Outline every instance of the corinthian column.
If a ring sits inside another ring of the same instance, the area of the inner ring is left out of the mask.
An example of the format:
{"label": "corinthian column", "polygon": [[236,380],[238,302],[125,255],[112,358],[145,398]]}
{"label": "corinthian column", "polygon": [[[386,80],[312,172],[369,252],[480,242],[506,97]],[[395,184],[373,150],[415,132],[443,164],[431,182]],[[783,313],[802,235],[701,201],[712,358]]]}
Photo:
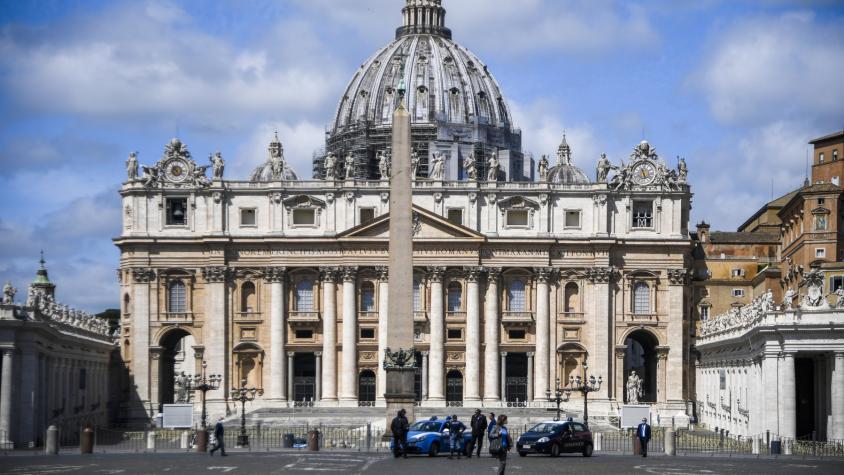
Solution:
{"label": "corinthian column", "polygon": [[467,276],[467,297],[466,338],[464,403],[478,403],[481,399],[480,390],[480,311],[479,280],[481,269],[476,267],[466,268]]}
{"label": "corinthian column", "polygon": [[14,348],[1,348],[0,353],[2,356],[2,381],[0,381],[0,442],[6,443],[10,440],[11,424],[12,391],[13,387],[13,360]]}
{"label": "corinthian column", "polygon": [[[151,401],[149,374],[148,362],[150,342],[150,319],[151,315],[150,300],[150,283],[155,281],[155,273],[149,268],[134,268],[131,270],[133,285],[133,311],[131,317],[131,356],[132,361],[130,370],[135,391],[133,395],[137,397],[141,407],[145,408],[144,415],[149,416],[147,405]],[[61,400],[57,395],[57,408]],[[131,414],[138,418],[141,414]]]}
{"label": "corinthian column", "polygon": [[550,320],[549,282],[553,274],[551,269],[547,268],[536,269],[538,283],[537,288],[536,315],[536,353],[534,367],[534,399],[540,401],[547,400],[546,392],[549,388],[548,382],[549,372]]}
{"label": "corinthian column", "polygon": [[343,272],[343,297],[342,370],[342,382],[340,399],[344,401],[357,401],[357,320],[356,298],[355,294],[357,273],[357,267],[344,267]]}
{"label": "corinthian column", "polygon": [[227,392],[227,388],[231,388],[230,375],[226,364],[228,352],[227,338],[228,332],[228,326],[226,312],[226,280],[228,268],[220,266],[202,268],[202,272],[205,282],[207,302],[204,316],[205,320],[203,328],[204,343],[206,350],[207,369],[209,374],[220,374],[222,378],[219,389],[208,392],[209,400],[215,400],[219,403],[223,401]]}
{"label": "corinthian column", "polygon": [[286,269],[282,267],[270,267],[265,270],[265,280],[269,283],[270,289],[270,375],[271,381],[270,388],[271,392],[270,398],[286,402],[288,396],[286,389],[285,365],[285,304],[284,300],[285,290]]}
{"label": "corinthian column", "polygon": [[444,401],[444,324],[443,285],[444,267],[429,267],[428,276],[431,283],[430,333],[429,378],[429,401]]}
{"label": "corinthian column", "polygon": [[484,402],[489,403],[501,401],[499,374],[499,299],[498,282],[501,270],[500,268],[488,268],[487,289],[485,300],[485,331],[484,340],[485,344],[484,363]]}
{"label": "corinthian column", "polygon": [[388,267],[377,267],[379,277],[378,306],[379,319],[378,332],[378,365],[376,387],[376,401],[383,401],[386,390],[386,371],[384,368],[384,357],[387,346],[389,306],[389,294]]}
{"label": "corinthian column", "polygon": [[336,287],[337,268],[322,268],[323,288],[323,362],[322,381],[323,401],[337,401],[337,346]]}
{"label": "corinthian column", "polygon": [[837,440],[844,440],[844,351],[836,351],[831,358],[833,365],[833,371],[831,381],[830,396],[832,421],[828,439]]}

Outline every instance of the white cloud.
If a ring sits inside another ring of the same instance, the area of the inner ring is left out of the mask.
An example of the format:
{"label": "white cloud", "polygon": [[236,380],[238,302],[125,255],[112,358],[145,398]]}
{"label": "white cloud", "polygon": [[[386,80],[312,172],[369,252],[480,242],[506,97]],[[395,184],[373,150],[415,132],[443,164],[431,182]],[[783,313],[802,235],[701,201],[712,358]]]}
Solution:
{"label": "white cloud", "polygon": [[808,117],[813,120],[837,120],[839,125],[844,119],[844,88],[841,84],[844,76],[844,39],[837,21],[826,23],[818,20],[812,13],[799,12],[773,17],[742,20],[723,32],[718,32],[711,54],[691,82],[705,92],[713,115],[721,122],[734,125],[765,124],[773,117],[790,120]]}

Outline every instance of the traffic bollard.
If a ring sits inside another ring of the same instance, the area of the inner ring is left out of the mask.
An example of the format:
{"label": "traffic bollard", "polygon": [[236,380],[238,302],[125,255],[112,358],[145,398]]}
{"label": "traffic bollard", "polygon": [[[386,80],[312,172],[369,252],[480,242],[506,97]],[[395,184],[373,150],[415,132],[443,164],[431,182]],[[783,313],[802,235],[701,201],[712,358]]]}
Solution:
{"label": "traffic bollard", "polygon": [[189,442],[189,432],[184,430],[181,434],[180,441],[180,446],[181,448],[186,450],[190,449]]}
{"label": "traffic bollard", "polygon": [[90,426],[86,426],[83,430],[80,436],[80,454],[90,454],[93,452],[93,448],[94,432]]}
{"label": "traffic bollard", "polygon": [[209,434],[207,429],[199,429],[196,433],[196,449],[198,453],[204,453],[207,451],[208,447],[207,448],[209,438]]}
{"label": "traffic bollard", "polygon": [[320,434],[318,430],[312,430],[308,432],[307,447],[307,451],[319,451],[319,434]]}
{"label": "traffic bollard", "polygon": [[45,453],[49,455],[58,455],[58,428],[54,425],[50,425],[46,431],[45,446]]}
{"label": "traffic bollard", "polygon": [[602,442],[603,434],[601,433],[596,433],[594,439],[594,450],[597,451],[602,451]]}
{"label": "traffic bollard", "polygon": [[760,438],[756,436],[753,436],[752,441],[752,454],[757,455],[761,454],[760,453]]}
{"label": "traffic bollard", "polygon": [[669,429],[664,431],[664,450],[666,455],[670,455],[672,456],[676,455],[675,440],[675,430]]}
{"label": "traffic bollard", "polygon": [[151,450],[154,451],[155,449],[155,431],[153,430],[148,432],[147,432],[146,436],[147,446],[147,450]]}

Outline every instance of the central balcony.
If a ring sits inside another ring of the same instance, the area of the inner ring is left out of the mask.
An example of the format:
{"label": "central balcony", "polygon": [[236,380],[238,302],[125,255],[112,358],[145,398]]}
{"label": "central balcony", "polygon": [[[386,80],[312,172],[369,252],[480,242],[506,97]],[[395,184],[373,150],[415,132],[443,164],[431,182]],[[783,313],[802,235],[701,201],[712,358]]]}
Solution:
{"label": "central balcony", "polygon": [[320,312],[310,311],[291,311],[288,318],[289,323],[291,327],[318,327],[321,323],[321,317]]}
{"label": "central balcony", "polygon": [[507,327],[527,327],[532,325],[534,321],[534,312],[514,311],[504,311],[502,314],[502,324]]}

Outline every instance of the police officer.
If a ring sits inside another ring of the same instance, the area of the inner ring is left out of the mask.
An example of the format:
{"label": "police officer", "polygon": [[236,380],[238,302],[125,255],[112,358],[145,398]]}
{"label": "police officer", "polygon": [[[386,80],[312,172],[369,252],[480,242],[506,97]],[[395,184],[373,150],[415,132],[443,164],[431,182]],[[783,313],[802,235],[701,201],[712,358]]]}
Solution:
{"label": "police officer", "polygon": [[394,418],[391,423],[391,431],[393,435],[393,443],[394,455],[397,459],[400,455],[407,459],[407,435],[409,428],[409,423],[407,418],[405,409],[400,409]]}
{"label": "police officer", "polygon": [[468,451],[468,456],[470,459],[476,446],[477,448],[477,457],[480,457],[483,444],[484,435],[485,435],[487,427],[487,421],[480,409],[476,409],[475,413],[472,417],[470,424],[472,432],[472,436]]}

